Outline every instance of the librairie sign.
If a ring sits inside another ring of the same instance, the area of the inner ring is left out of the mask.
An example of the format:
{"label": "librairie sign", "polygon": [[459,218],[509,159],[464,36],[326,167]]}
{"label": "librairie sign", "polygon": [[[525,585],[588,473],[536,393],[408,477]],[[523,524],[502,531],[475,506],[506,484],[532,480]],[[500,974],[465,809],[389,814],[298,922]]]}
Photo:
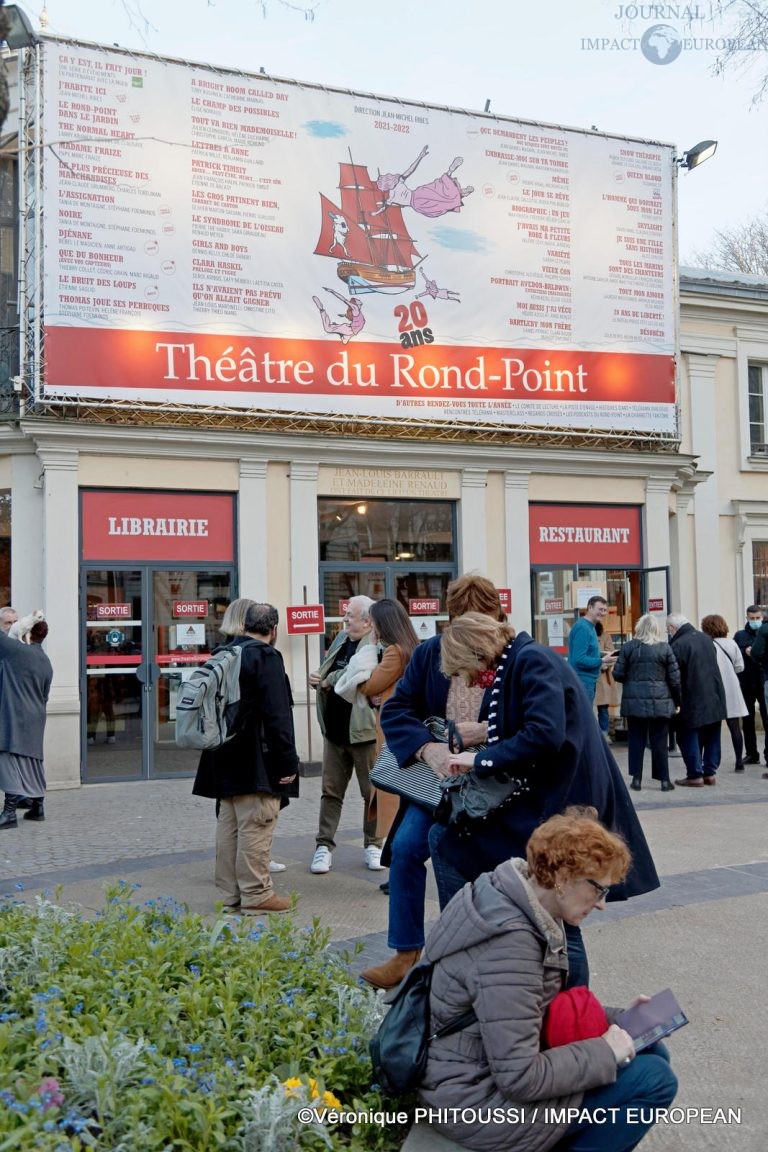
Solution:
{"label": "librairie sign", "polygon": [[82,492],[82,554],[84,560],[96,560],[232,562],[234,557],[234,509],[232,496],[186,493],[101,490]]}
{"label": "librairie sign", "polygon": [[42,37],[43,114],[37,142],[42,156],[45,348],[41,398],[79,397],[368,416],[673,433],[675,428],[674,148],[666,145],[327,89]]}
{"label": "librairie sign", "polygon": [[306,605],[287,606],[286,611],[286,619],[287,631],[289,635],[310,634],[322,634],[325,630],[324,605],[320,604]]}

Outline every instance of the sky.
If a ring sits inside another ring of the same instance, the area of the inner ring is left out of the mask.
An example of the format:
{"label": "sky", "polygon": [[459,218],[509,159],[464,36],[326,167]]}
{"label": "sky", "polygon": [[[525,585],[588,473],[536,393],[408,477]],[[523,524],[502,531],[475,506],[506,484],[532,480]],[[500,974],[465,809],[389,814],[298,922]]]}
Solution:
{"label": "sky", "polygon": [[[723,22],[708,19],[710,5],[621,5],[608,0],[566,0],[526,4],[512,0],[317,0],[313,21],[273,0],[120,0],[46,0],[49,33],[173,57],[365,92],[482,111],[488,99],[493,114],[572,127],[587,128],[674,144],[680,154],[704,138],[718,140],[717,156],[692,172],[682,171],[679,183],[679,251],[681,263],[692,263],[695,252],[708,247],[715,231],[743,223],[768,208],[768,100],[754,108],[752,98],[761,68],[768,69],[768,51],[742,52],[746,66],[720,77],[712,74],[718,51],[708,44],[729,32]],[[638,46],[645,32],[660,22],[673,30],[655,41],[668,63],[652,63]],[[41,9],[31,2],[24,6],[37,28]],[[675,33],[689,41],[676,56]],[[293,0],[302,9],[313,0]]]}

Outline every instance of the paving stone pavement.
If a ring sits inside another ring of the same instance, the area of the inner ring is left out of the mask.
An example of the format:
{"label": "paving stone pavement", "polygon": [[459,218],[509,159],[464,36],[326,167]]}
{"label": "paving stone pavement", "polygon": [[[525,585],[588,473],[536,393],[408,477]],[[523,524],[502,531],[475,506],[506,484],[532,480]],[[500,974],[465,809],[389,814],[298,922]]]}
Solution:
{"label": "paving stone pavement", "polygon": [[[698,791],[681,788],[664,795],[650,778],[641,792],[632,794],[663,880],[660,890],[594,914],[584,927],[594,989],[605,1003],[622,1004],[638,992],[673,987],[692,1022],[669,1042],[681,1088],[676,1103],[685,1108],[741,1108],[741,1123],[724,1127],[691,1122],[658,1126],[642,1144],[643,1152],[764,1152],[768,1145],[768,1098],[763,1091],[762,1065],[766,1056],[768,951],[768,783],[758,765],[736,775],[728,748],[716,787]],[[79,903],[88,914],[102,907],[105,887],[119,878],[141,884],[138,899],[170,894],[204,916],[212,914],[216,898],[213,883],[214,810],[212,802],[192,797],[190,779],[85,786],[79,790],[51,792],[46,801],[47,820],[41,825],[20,821],[18,830],[0,830],[0,891],[24,900],[61,885],[61,901]],[[321,783],[317,778],[301,780],[302,797],[281,814],[273,855],[289,867],[274,878],[277,892],[297,894],[296,920],[303,925],[317,916],[330,932],[334,947],[348,954],[354,971],[386,958],[387,899],[377,888],[388,873],[367,871],[363,861],[360,798],[351,787],[344,809],[331,874],[310,875]],[[434,919],[439,912],[431,874],[428,881],[427,919]],[[682,760],[671,760],[672,776],[683,774]],[[614,747],[620,763],[626,760],[625,747]]]}

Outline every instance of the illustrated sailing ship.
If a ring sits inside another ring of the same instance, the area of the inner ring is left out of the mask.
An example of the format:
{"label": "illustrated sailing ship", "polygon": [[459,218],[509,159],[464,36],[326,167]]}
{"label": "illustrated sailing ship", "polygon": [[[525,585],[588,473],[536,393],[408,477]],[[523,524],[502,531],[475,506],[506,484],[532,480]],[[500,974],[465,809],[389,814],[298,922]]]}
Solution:
{"label": "illustrated sailing ship", "polygon": [[350,296],[371,293],[398,294],[414,289],[416,282],[416,270],[421,259],[407,230],[400,207],[388,205],[382,209],[383,197],[365,166],[354,163],[350,154],[350,163],[340,163],[340,208],[320,193],[322,215],[320,235],[314,254],[338,259],[342,251],[338,228],[339,217],[346,222],[343,239],[344,258],[338,262],[337,275],[347,286]]}

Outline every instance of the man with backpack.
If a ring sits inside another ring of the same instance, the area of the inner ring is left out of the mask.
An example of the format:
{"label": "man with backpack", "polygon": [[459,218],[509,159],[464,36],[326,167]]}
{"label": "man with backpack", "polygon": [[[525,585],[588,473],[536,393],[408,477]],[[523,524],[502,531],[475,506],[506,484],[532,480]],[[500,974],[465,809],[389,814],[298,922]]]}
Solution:
{"label": "man with backpack", "polygon": [[281,654],[274,646],[279,616],[274,606],[247,601],[241,635],[232,635],[230,644],[217,652],[240,647],[239,700],[224,741],[202,752],[192,793],[217,799],[216,885],[226,911],[244,914],[256,914],[287,911],[291,901],[274,893],[270,871],[271,846],[279,812],[298,791],[297,777],[299,761],[295,745],[291,694]]}

